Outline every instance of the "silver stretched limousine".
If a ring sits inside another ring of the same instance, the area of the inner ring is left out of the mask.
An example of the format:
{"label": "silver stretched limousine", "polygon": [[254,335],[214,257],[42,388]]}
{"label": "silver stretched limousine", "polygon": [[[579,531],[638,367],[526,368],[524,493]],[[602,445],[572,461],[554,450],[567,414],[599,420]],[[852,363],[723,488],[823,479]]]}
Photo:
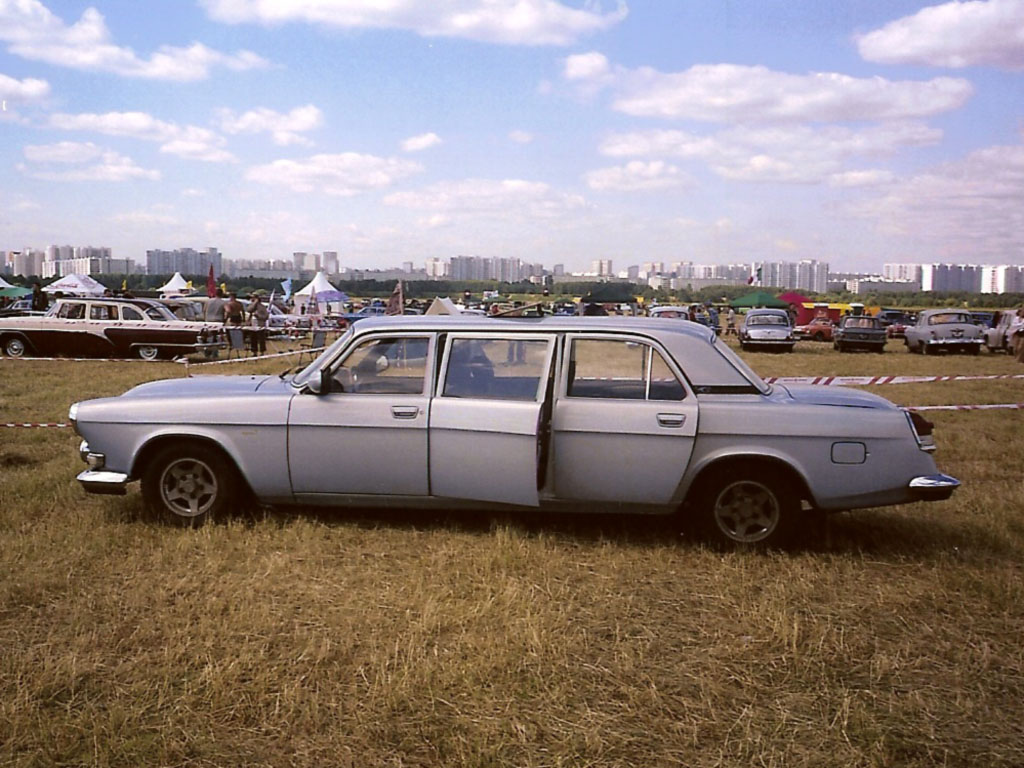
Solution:
{"label": "silver stretched limousine", "polygon": [[120,396],[72,404],[70,418],[82,438],[81,455],[90,467],[77,477],[87,492],[120,493],[137,478],[150,508],[190,525],[229,510],[250,494],[264,504],[387,505],[452,508],[464,506],[682,514],[720,542],[764,547],[785,542],[806,514],[948,498],[960,483],[936,470],[931,423],[875,395],[848,389],[767,385],[707,327],[679,320],[556,317],[504,319],[428,316],[363,320],[295,376],[204,376],[144,383]]}

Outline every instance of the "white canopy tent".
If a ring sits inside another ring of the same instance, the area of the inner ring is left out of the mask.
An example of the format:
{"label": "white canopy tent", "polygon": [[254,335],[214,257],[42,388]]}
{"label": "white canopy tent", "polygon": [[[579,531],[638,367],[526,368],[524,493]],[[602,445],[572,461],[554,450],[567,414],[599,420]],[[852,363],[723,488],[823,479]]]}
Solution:
{"label": "white canopy tent", "polygon": [[425,313],[427,315],[459,315],[460,311],[451,299],[447,297],[435,297]]}
{"label": "white canopy tent", "polygon": [[[317,303],[315,298],[319,293],[327,292],[340,293],[330,282],[323,271],[318,271],[312,280],[305,286],[293,294],[294,300],[294,314],[304,313],[302,308],[306,308],[305,313],[320,314],[320,303],[330,307],[330,303],[321,302]],[[338,305],[335,311],[341,311],[340,302],[333,302]]]}
{"label": "white canopy tent", "polygon": [[157,289],[162,295],[180,295],[189,293],[191,290],[189,282],[185,280],[179,272],[175,272],[173,276],[164,285]]}
{"label": "white canopy tent", "polygon": [[102,296],[107,288],[88,275],[70,274],[63,277],[46,286],[42,290],[48,293],[61,292],[65,294],[80,296]]}
{"label": "white canopy tent", "polygon": [[0,278],[0,289],[16,287],[6,281],[1,277]]}

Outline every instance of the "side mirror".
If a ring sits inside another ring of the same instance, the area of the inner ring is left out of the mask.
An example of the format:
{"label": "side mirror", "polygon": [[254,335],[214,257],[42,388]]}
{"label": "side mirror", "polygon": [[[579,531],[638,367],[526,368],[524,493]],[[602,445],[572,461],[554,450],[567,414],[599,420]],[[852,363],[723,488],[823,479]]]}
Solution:
{"label": "side mirror", "polygon": [[318,396],[331,393],[333,380],[328,369],[321,369],[316,377],[310,378],[306,385],[307,388],[310,393]]}

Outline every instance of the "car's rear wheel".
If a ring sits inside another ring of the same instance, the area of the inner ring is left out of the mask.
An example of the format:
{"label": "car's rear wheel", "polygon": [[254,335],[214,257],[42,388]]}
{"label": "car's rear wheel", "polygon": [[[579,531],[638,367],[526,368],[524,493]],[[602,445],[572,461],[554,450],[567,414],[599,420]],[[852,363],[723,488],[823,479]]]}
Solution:
{"label": "car's rear wheel", "polygon": [[236,500],[238,488],[237,475],[227,459],[218,450],[199,443],[189,443],[184,445],[170,445],[158,451],[148,463],[142,477],[142,493],[147,506],[154,512],[181,525],[197,526],[224,513]]}
{"label": "car's rear wheel", "polygon": [[799,500],[792,488],[788,488],[785,474],[762,467],[739,468],[735,467],[715,472],[701,483],[697,501],[700,526],[705,536],[714,543],[743,548],[768,548],[785,544],[791,537],[799,522]]}
{"label": "car's rear wheel", "polygon": [[160,352],[158,347],[149,345],[145,345],[137,347],[136,352],[139,358],[143,360],[149,361],[158,360]]}
{"label": "car's rear wheel", "polygon": [[24,356],[27,351],[27,347],[25,341],[18,337],[9,337],[3,341],[3,350],[6,355],[13,358],[19,358]]}

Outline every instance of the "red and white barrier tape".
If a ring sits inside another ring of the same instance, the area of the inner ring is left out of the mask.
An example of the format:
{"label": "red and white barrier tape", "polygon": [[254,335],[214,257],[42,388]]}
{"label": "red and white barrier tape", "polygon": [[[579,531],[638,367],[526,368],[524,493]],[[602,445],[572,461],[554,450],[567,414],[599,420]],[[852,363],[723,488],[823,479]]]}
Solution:
{"label": "red and white barrier tape", "polygon": [[791,384],[804,384],[824,386],[857,386],[957,381],[989,380],[1004,379],[1019,379],[1024,378],[1024,374],[995,374],[991,375],[926,376],[828,376],[806,377],[765,377],[764,381],[768,383]]}
{"label": "red and white barrier tape", "polygon": [[956,411],[979,410],[1006,409],[1024,409],[1024,403],[1006,403],[1004,404],[955,405],[912,406],[904,406],[906,410],[915,411]]}
{"label": "red and white barrier tape", "polygon": [[230,358],[194,363],[190,362],[187,358],[177,361],[187,365],[188,368],[215,365],[221,365],[231,363],[256,361],[283,357],[295,355],[319,353],[328,347],[316,347],[318,348],[293,350],[284,352],[255,356]]}
{"label": "red and white barrier tape", "polygon": [[72,426],[70,423],[58,423],[54,422],[38,423],[27,422],[13,423],[4,423],[0,424],[0,427],[13,428],[68,428]]}

